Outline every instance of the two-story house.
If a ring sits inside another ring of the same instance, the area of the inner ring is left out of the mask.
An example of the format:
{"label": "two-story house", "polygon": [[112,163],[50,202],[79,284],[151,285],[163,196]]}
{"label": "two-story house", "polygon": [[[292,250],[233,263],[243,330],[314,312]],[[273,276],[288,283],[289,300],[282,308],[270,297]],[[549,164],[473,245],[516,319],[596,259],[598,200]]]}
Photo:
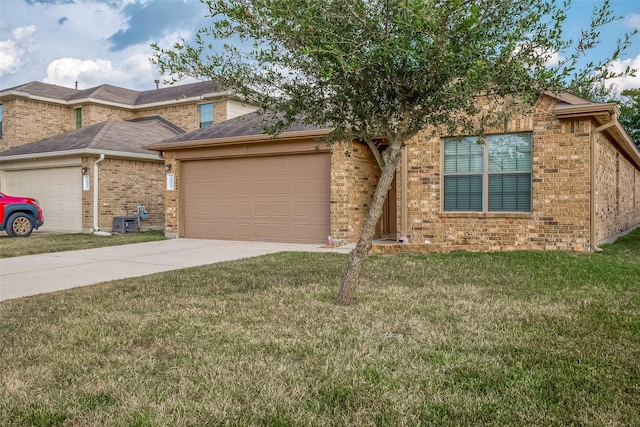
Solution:
{"label": "two-story house", "polygon": [[141,147],[253,111],[255,107],[244,104],[215,82],[211,81],[138,91],[107,85],[81,90],[38,82],[33,82],[0,91],[0,192],[34,197],[39,200],[45,215],[45,224],[40,230],[59,231],[111,230],[113,217],[132,215],[143,205],[146,212],[141,228],[164,228],[166,172],[164,160],[157,153]]}

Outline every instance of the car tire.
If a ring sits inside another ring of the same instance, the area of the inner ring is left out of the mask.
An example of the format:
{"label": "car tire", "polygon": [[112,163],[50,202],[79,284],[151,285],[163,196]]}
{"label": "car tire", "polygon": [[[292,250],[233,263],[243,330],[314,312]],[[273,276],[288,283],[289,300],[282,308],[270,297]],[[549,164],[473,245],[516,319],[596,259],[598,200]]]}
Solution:
{"label": "car tire", "polygon": [[12,214],[8,217],[7,222],[5,229],[8,235],[12,237],[28,237],[33,231],[35,222],[32,216],[28,214],[20,212],[17,212]]}

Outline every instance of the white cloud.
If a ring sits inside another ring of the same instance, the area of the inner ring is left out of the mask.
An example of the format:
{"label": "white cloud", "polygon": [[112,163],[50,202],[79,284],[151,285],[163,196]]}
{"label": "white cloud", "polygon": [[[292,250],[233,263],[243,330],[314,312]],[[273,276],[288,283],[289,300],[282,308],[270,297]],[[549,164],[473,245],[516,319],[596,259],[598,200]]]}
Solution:
{"label": "white cloud", "polygon": [[157,42],[160,47],[167,48],[172,48],[174,44],[180,42],[184,39],[185,40],[189,40],[193,34],[189,31],[184,29],[173,32],[163,34],[163,38],[157,41]]}
{"label": "white cloud", "polygon": [[566,58],[561,56],[558,52],[554,52],[550,54],[549,53],[546,63],[547,66],[553,66],[557,65]]}
{"label": "white cloud", "polygon": [[627,67],[638,70],[635,77],[628,76],[615,79],[608,80],[606,84],[615,84],[617,93],[627,89],[640,88],[640,54],[634,58],[613,61],[610,66],[611,71],[616,72],[624,72]]}
{"label": "white cloud", "polygon": [[62,86],[73,87],[76,82],[81,82],[80,89],[84,89],[111,80],[115,73],[111,61],[107,60],[99,59],[95,61],[91,60],[84,60],[72,58],[61,58],[55,60],[48,65],[46,69],[48,75],[42,80],[46,83],[54,84]]}
{"label": "white cloud", "polygon": [[627,17],[625,21],[631,27],[636,29],[640,29],[640,14],[632,14],[628,16]]}
{"label": "white cloud", "polygon": [[157,72],[149,60],[149,53],[139,53],[126,56],[122,60],[114,62],[106,59],[86,60],[74,58],[60,58],[53,61],[46,68],[47,76],[42,80],[47,83],[68,87],[74,87],[77,81],[79,89],[84,89],[106,83],[132,88],[142,88],[152,89],[155,85],[154,80],[160,78]]}
{"label": "white cloud", "polygon": [[0,41],[0,76],[17,72],[24,63],[25,57],[33,50],[34,46],[36,27],[34,24],[28,26],[15,28],[12,32],[12,39]]}

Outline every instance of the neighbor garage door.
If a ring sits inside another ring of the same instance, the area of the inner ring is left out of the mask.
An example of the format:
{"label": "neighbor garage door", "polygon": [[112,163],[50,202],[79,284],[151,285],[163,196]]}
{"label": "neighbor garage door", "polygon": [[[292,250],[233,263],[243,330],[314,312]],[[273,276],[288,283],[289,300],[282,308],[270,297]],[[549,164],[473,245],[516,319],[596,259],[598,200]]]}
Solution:
{"label": "neighbor garage door", "polygon": [[188,161],[183,163],[184,219],[184,236],[195,238],[316,243],[326,241],[329,231],[330,195],[330,155],[325,153]]}
{"label": "neighbor garage door", "polygon": [[6,171],[6,191],[9,195],[35,197],[40,203],[44,217],[44,225],[40,230],[59,231],[71,231],[78,232],[82,231],[81,173],[78,167],[53,168],[13,171]]}

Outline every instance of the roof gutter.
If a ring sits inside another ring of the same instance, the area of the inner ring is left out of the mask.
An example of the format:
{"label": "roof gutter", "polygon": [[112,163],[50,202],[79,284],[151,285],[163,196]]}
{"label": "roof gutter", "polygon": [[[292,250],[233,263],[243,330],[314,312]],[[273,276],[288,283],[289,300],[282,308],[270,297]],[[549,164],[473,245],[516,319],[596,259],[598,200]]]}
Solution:
{"label": "roof gutter", "polygon": [[595,229],[596,223],[596,187],[595,183],[596,177],[596,163],[597,159],[596,154],[596,148],[597,136],[603,131],[613,126],[617,123],[617,115],[615,111],[611,116],[610,121],[602,125],[595,128],[590,134],[590,248],[597,253],[601,253],[602,249],[595,244],[596,233]]}
{"label": "roof gutter", "polygon": [[233,137],[211,138],[199,140],[180,141],[164,143],[158,143],[141,147],[148,150],[154,150],[161,151],[183,149],[215,146],[222,145],[242,144],[252,142],[265,142],[276,139],[279,141],[283,141],[295,139],[312,138],[318,138],[326,135],[330,133],[332,129],[312,129],[314,130],[294,131],[281,133],[275,138],[267,134],[258,134],[237,136]]}
{"label": "roof gutter", "polygon": [[199,102],[200,101],[220,97],[231,96],[234,94],[230,91],[214,92],[191,97],[178,98],[176,99],[143,104],[127,104],[93,98],[89,97],[85,98],[69,100],[64,100],[42,96],[32,95],[28,93],[17,91],[0,92],[0,99],[5,97],[12,96],[50,103],[71,106],[87,103],[99,104],[113,107],[137,110],[170,105],[173,106],[179,103]]}
{"label": "roof gutter", "polygon": [[53,152],[39,153],[16,155],[0,156],[0,163],[11,161],[36,159],[83,155],[87,154],[94,155],[108,155],[114,157],[123,157],[132,159],[147,160],[152,160],[161,161],[160,157],[156,154],[148,154],[106,150],[90,149],[79,149],[75,150],[69,150]]}
{"label": "roof gutter", "polygon": [[592,104],[574,105],[559,105],[554,108],[553,112],[556,117],[565,119],[567,118],[582,117],[590,115],[601,114],[606,113],[613,114],[620,110],[617,105],[612,103],[599,104],[591,103]]}

